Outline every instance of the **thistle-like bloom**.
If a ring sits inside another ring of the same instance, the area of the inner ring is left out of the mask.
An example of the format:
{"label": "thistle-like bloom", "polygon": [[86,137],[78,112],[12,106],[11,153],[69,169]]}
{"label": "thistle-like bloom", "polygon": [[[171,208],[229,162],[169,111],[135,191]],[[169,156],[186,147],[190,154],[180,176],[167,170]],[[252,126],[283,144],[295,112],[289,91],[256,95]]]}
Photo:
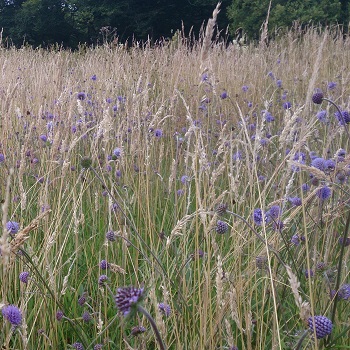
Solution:
{"label": "thistle-like bloom", "polygon": [[17,306],[13,305],[7,305],[2,308],[2,314],[5,319],[9,322],[11,323],[11,325],[15,327],[19,326],[22,322],[22,314],[20,310]]}
{"label": "thistle-like bloom", "polygon": [[315,327],[316,338],[319,339],[323,338],[331,334],[333,326],[331,320],[324,316],[313,316],[308,319],[309,330],[313,333]]}
{"label": "thistle-like bloom", "polygon": [[136,336],[140,334],[145,332],[146,330],[146,328],[142,326],[137,326],[133,327],[130,334],[133,336]]}
{"label": "thistle-like bloom", "polygon": [[293,206],[300,206],[302,205],[302,201],[301,198],[297,197],[289,197],[288,199]]}
{"label": "thistle-like bloom", "polygon": [[82,320],[86,323],[90,322],[92,318],[89,312],[87,311],[85,311],[82,315]]}
{"label": "thistle-like bloom", "polygon": [[159,311],[164,315],[167,317],[170,316],[171,312],[171,308],[170,305],[169,305],[165,303],[159,303],[158,306]]}
{"label": "thistle-like bloom", "polygon": [[98,281],[99,286],[103,286],[106,281],[108,280],[108,277],[105,275],[100,275]]}
{"label": "thistle-like bloom", "polygon": [[328,186],[324,186],[324,187],[319,188],[316,193],[316,195],[321,199],[319,200],[323,201],[327,199],[331,196],[332,192],[330,188]]}
{"label": "thistle-like bloom", "polygon": [[323,171],[325,168],[325,160],[323,158],[317,157],[312,160],[311,165],[312,166],[318,169]]}
{"label": "thistle-like bloom", "polygon": [[87,295],[85,291],[78,299],[78,303],[81,307],[82,306],[86,303],[86,295]]}
{"label": "thistle-like bloom", "polygon": [[215,210],[217,214],[221,216],[224,215],[227,211],[228,206],[227,205],[226,203],[220,203],[216,208]]}
{"label": "thistle-like bloom", "polygon": [[163,133],[161,129],[155,129],[154,134],[155,137],[158,138],[162,137],[163,135]]}
{"label": "thistle-like bloom", "polygon": [[82,343],[77,342],[73,344],[72,343],[72,347],[77,350],[84,350],[84,347]]}
{"label": "thistle-like bloom", "polygon": [[20,272],[19,278],[21,282],[27,284],[30,276],[30,273],[26,271],[25,271],[21,273]]}
{"label": "thistle-like bloom", "polygon": [[115,232],[111,230],[106,233],[106,238],[107,240],[112,242],[116,240]]}
{"label": "thistle-like bloom", "polygon": [[267,222],[271,221],[271,219],[275,221],[278,219],[281,213],[281,209],[280,206],[276,205],[273,205],[266,213],[266,220]]}
{"label": "thistle-like bloom", "polygon": [[344,300],[350,300],[350,284],[343,284],[339,289],[338,294],[338,298]]}
{"label": "thistle-like bloom", "polygon": [[227,232],[228,230],[228,224],[226,222],[219,220],[218,219],[215,229],[216,233],[221,234],[223,234]]}
{"label": "thistle-like bloom", "polygon": [[79,92],[77,95],[77,99],[83,101],[81,100],[85,100],[86,96],[87,95],[83,92]]}
{"label": "thistle-like bloom", "polygon": [[129,287],[118,288],[117,293],[115,297],[115,302],[117,307],[121,313],[125,316],[126,316],[130,313],[132,308],[135,306],[142,300],[143,296],[144,288],[136,288],[131,286]]}
{"label": "thistle-like bloom", "polygon": [[6,228],[10,233],[11,234],[15,234],[19,231],[19,227],[20,227],[19,223],[14,221],[10,221],[6,223]]}
{"label": "thistle-like bloom", "polygon": [[335,113],[335,116],[338,120],[340,125],[350,124],[350,116],[348,111],[342,111],[341,114],[338,112]]}
{"label": "thistle-like bloom", "polygon": [[109,268],[110,266],[110,264],[105,260],[101,260],[100,264],[100,268],[103,270],[105,270]]}
{"label": "thistle-like bloom", "polygon": [[299,246],[300,242],[300,239],[298,235],[296,234],[294,235],[293,235],[291,239],[291,243],[295,246]]}
{"label": "thistle-like bloom", "polygon": [[59,310],[56,312],[56,318],[59,322],[60,321],[63,319],[64,315],[63,311]]}
{"label": "thistle-like bloom", "polygon": [[93,349],[96,350],[101,350],[103,347],[103,345],[101,344],[96,344]]}
{"label": "thistle-like bloom", "polygon": [[323,100],[324,96],[322,92],[316,92],[312,97],[312,99],[313,103],[317,104],[321,104]]}
{"label": "thistle-like bloom", "polygon": [[263,213],[261,209],[260,208],[256,208],[255,210],[254,208],[253,217],[254,223],[259,226],[262,225],[263,221]]}

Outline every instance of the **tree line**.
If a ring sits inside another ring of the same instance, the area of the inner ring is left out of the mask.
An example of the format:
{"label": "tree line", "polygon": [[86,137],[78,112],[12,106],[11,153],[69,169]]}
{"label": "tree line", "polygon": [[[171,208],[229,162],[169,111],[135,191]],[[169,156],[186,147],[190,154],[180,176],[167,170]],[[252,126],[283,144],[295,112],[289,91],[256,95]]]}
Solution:
{"label": "tree line", "polygon": [[[211,17],[212,12],[216,5],[217,0],[101,0],[0,0],[0,27],[3,44],[19,46],[25,45],[48,47],[56,44],[74,49],[80,44],[97,44],[118,39],[119,43],[147,40],[157,41],[164,37],[170,37],[179,29],[184,28],[186,34],[192,33],[197,36],[204,21]],[[269,11],[270,0],[222,0],[221,11],[218,17],[218,28],[223,35],[229,33],[233,39],[238,29],[246,34],[252,40],[259,38],[261,27],[269,14],[268,26],[271,33],[277,28],[287,28],[297,21],[303,24],[327,25],[336,24],[343,25],[347,32],[350,18],[349,0],[271,0],[271,6]]]}

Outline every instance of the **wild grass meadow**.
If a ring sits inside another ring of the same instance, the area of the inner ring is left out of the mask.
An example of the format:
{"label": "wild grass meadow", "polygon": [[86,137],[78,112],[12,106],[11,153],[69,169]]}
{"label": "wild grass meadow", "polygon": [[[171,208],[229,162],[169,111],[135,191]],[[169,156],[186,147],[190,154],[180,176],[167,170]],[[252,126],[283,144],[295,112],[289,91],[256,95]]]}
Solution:
{"label": "wild grass meadow", "polygon": [[135,45],[127,49],[106,44],[73,52],[59,49],[0,48],[0,172],[2,209],[0,299],[2,310],[0,340],[3,349],[209,349],[350,349],[349,202],[350,155],[349,151],[350,41],[333,31],[310,28],[304,33],[292,30],[265,46],[249,45],[242,47],[209,41],[208,36],[194,43],[181,36],[164,45]]}

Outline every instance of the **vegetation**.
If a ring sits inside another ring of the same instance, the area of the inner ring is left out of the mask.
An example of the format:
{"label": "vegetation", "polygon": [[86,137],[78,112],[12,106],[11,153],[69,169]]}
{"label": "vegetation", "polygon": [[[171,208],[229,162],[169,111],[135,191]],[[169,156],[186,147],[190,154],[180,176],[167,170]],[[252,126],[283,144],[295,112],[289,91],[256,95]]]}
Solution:
{"label": "vegetation", "polygon": [[[177,40],[159,47],[136,45],[128,49],[105,44],[94,48],[86,47],[74,52],[61,49],[1,48],[2,71],[0,118],[0,171],[2,207],[0,294],[2,330],[0,340],[4,349],[156,349],[162,338],[166,349],[344,349],[349,347],[349,150],[348,121],[350,42],[335,31],[316,28],[290,31],[283,39],[258,48],[252,44],[242,48],[211,40],[215,18],[209,24],[207,34],[194,44],[179,34]],[[136,311],[132,313],[126,298],[132,298]],[[332,100],[340,107],[342,114],[331,104],[325,98]]]}

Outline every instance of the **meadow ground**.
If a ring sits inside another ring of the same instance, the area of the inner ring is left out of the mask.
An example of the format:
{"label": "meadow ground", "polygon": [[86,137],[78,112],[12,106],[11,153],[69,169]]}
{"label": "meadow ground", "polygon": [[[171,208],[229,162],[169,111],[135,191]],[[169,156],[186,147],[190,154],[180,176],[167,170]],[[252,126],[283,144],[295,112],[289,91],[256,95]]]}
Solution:
{"label": "meadow ground", "polygon": [[[350,279],[349,274],[349,150],[350,42],[333,32],[311,29],[303,34],[293,30],[266,46],[228,47],[220,43],[190,45],[184,37],[160,47],[112,47],[108,45],[71,52],[63,50],[0,49],[0,171],[2,210],[0,296],[2,307],[0,341],[4,349],[156,349],[161,347],[149,320],[141,311],[147,309],[167,349],[350,349],[349,324]],[[322,97],[321,93],[339,106],[342,112]],[[124,286],[135,286],[135,290],[118,290]]]}

